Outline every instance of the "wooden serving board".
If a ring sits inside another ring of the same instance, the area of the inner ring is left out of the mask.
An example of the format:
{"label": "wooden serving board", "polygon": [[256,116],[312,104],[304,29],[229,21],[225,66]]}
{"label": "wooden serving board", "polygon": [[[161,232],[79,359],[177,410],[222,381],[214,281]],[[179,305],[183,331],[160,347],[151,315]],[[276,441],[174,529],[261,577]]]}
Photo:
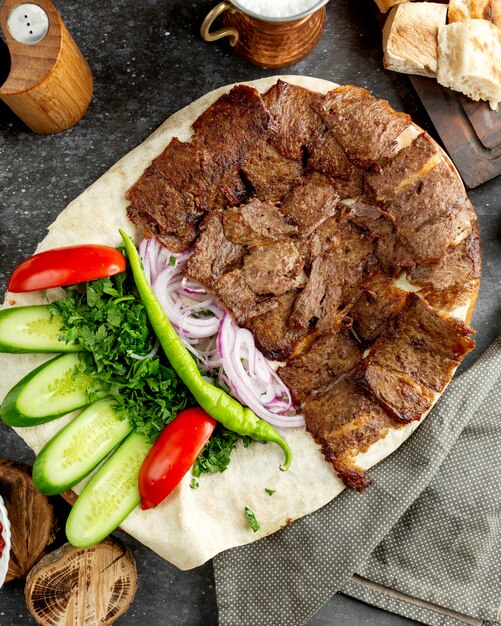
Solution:
{"label": "wooden serving board", "polygon": [[[501,174],[501,106],[498,112],[492,111],[487,102],[475,102],[463,95],[440,85],[432,78],[409,75],[409,79],[429,116],[444,146],[460,174],[467,188],[474,188]],[[368,0],[379,24],[382,28],[389,13],[381,14],[373,0]]]}
{"label": "wooden serving board", "polygon": [[417,76],[408,76],[447,151],[468,188],[473,188],[501,174],[501,111],[492,111],[487,102],[475,102],[464,96],[440,85],[434,79]]}

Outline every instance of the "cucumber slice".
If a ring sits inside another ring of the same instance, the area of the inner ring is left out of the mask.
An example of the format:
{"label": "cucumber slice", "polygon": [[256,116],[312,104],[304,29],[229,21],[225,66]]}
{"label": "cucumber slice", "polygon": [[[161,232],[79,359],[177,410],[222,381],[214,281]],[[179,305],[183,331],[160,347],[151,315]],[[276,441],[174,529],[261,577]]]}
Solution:
{"label": "cucumber slice", "polygon": [[0,310],[0,352],[16,353],[73,352],[80,350],[82,346],[72,343],[67,343],[58,339],[62,328],[63,320],[61,316],[55,316],[51,314],[48,305],[39,305],[35,306],[26,306]]}
{"label": "cucumber slice", "polygon": [[138,476],[140,468],[146,456],[152,445],[143,435],[133,432],[128,437],[91,479],[73,506],[66,524],[66,535],[71,544],[77,547],[87,547],[97,544],[117,528],[140,502],[140,497],[138,485]]}
{"label": "cucumber slice", "polygon": [[131,432],[132,426],[128,419],[119,419],[115,409],[115,402],[110,399],[103,399],[92,404],[50,440],[46,444],[34,462],[32,477],[36,488],[45,495],[56,495],[72,487],[90,473],[105,457],[114,448]]}
{"label": "cucumber slice", "polygon": [[13,426],[32,426],[46,422],[89,404],[86,393],[87,388],[95,381],[85,371],[85,364],[78,354],[66,354],[57,357],[38,367],[16,384],[7,394],[1,408],[1,416],[4,422]]}

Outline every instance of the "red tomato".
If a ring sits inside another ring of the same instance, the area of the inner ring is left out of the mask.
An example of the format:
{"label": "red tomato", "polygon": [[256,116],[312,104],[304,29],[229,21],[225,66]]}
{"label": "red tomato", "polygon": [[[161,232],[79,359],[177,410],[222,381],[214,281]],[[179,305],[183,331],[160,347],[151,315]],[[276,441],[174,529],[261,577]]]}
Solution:
{"label": "red tomato", "polygon": [[138,481],[143,510],[156,506],[166,498],[179,483],[183,477],[193,465],[215,428],[216,421],[201,408],[197,407],[185,410],[178,414],[174,420],[166,426],[146,457],[140,470]]}
{"label": "red tomato", "polygon": [[110,276],[124,271],[126,266],[125,257],[116,249],[102,245],[94,245],[90,244],[53,249],[33,255],[20,264],[14,271],[7,286],[9,291],[19,293],[64,286]]}

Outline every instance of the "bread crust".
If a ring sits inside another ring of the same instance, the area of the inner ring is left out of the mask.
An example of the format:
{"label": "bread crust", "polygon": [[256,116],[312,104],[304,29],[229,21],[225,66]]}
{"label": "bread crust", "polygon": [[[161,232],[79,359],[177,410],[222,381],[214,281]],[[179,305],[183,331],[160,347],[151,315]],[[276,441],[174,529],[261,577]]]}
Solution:
{"label": "bread crust", "polygon": [[470,19],[482,19],[491,22],[501,28],[501,0],[450,0],[448,7],[448,23],[459,22],[464,22]]}
{"label": "bread crust", "polygon": [[498,110],[498,105],[501,100],[501,30],[491,22],[483,19],[471,19],[464,22],[454,22],[439,28],[438,39],[438,58],[437,81],[442,85],[463,93],[473,100],[488,100],[492,110]]}
{"label": "bread crust", "polygon": [[436,76],[438,54],[437,50],[438,30],[440,26],[445,24],[447,12],[446,5],[428,2],[417,2],[400,4],[392,9],[386,22],[383,31],[384,67],[388,69],[399,72],[432,77]]}

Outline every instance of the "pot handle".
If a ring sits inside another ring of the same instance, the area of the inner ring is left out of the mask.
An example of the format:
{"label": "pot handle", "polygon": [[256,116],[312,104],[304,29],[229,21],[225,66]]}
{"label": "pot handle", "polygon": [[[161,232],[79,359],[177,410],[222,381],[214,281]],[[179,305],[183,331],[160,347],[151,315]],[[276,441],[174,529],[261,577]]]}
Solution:
{"label": "pot handle", "polygon": [[203,22],[200,29],[200,34],[205,41],[210,42],[226,37],[230,37],[229,45],[235,46],[239,38],[239,34],[237,29],[231,27],[223,28],[210,33],[210,29],[214,21],[223,13],[228,10],[233,14],[236,10],[230,2],[224,1],[217,5],[208,13]]}

